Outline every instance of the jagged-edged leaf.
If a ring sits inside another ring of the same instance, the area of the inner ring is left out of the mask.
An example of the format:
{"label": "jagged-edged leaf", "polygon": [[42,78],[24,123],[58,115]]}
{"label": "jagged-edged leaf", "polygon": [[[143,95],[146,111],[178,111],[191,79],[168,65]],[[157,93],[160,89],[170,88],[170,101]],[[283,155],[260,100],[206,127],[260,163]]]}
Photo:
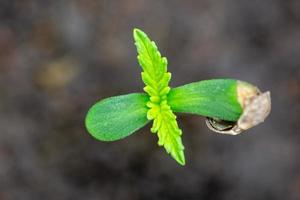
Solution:
{"label": "jagged-edged leaf", "polygon": [[179,163],[182,165],[185,165],[184,152],[183,153],[184,148],[181,139],[181,131],[176,121],[176,117],[168,105],[167,99],[167,95],[170,91],[170,87],[168,85],[171,78],[171,73],[167,72],[167,59],[164,57],[162,57],[155,43],[149,39],[147,35],[142,31],[134,28],[134,38],[138,53],[138,60],[143,70],[142,74],[142,79],[145,84],[144,91],[148,93],[150,97],[149,101],[147,103],[148,109],[147,117],[149,120],[153,120],[153,126],[151,131],[158,134],[159,139],[158,144],[164,147],[169,154]]}

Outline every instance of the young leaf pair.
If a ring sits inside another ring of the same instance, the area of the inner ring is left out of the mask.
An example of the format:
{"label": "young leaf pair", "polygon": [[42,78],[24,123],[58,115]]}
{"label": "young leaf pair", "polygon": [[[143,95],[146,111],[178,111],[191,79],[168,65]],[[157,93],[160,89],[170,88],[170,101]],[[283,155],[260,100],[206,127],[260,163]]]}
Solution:
{"label": "young leaf pair", "polygon": [[[188,113],[200,115],[208,117],[212,119],[235,123],[239,120],[244,108],[242,96],[239,93],[249,96],[249,91],[256,94],[258,92],[254,86],[232,79],[224,79],[206,80],[189,84],[172,89],[170,88],[169,83],[171,77],[171,73],[167,71],[167,59],[160,54],[155,43],[149,39],[147,35],[142,31],[138,29],[134,29],[134,38],[138,53],[138,61],[143,71],[141,74],[142,79],[145,84],[144,91],[147,93],[135,93],[107,98],[100,101],[91,107],[87,114],[85,123],[88,131],[95,138],[102,141],[113,141],[121,139],[133,133],[153,120],[151,132],[158,134],[158,145],[164,147],[178,163],[185,166],[184,148],[181,137],[182,131],[179,127],[174,112]],[[243,89],[241,93],[239,87]]]}

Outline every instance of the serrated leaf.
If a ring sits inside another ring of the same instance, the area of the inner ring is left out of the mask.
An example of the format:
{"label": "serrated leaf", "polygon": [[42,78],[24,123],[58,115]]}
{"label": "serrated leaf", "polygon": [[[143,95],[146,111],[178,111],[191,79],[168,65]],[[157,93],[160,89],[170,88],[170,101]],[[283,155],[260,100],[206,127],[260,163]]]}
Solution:
{"label": "serrated leaf", "polygon": [[242,113],[242,109],[237,99],[237,80],[227,79],[215,79],[213,80],[209,80],[201,81],[184,85],[173,89],[169,92],[168,97],[168,102],[174,112],[181,112],[186,113],[197,114],[203,116],[211,117],[229,121],[237,121]]}
{"label": "serrated leaf", "polygon": [[153,120],[153,125],[151,131],[158,134],[158,144],[164,147],[169,154],[179,163],[183,166],[185,164],[184,151],[183,153],[184,148],[181,140],[181,136],[182,132],[178,126],[175,116],[167,102],[167,95],[171,89],[168,85],[171,78],[171,73],[167,72],[167,59],[161,55],[157,48],[156,44],[148,38],[146,34],[140,30],[134,28],[134,34],[135,44],[137,48],[138,54],[138,60],[143,70],[142,74],[142,79],[145,84],[144,91],[148,93],[151,99],[146,103],[149,109],[147,113],[147,117],[149,120]]}
{"label": "serrated leaf", "polygon": [[164,110],[159,112],[156,118],[154,119],[153,126],[151,129],[152,132],[157,132],[159,138],[158,145],[162,146],[166,149],[167,153],[170,153],[173,158],[179,163],[182,165],[185,165],[184,148],[181,138],[182,132],[180,128],[179,128],[176,120],[176,116],[174,114],[170,109],[167,110]]}
{"label": "serrated leaf", "polygon": [[135,44],[137,48],[138,54],[138,60],[144,72],[143,71],[144,76],[147,76],[147,80],[152,80],[150,81],[145,81],[146,85],[152,88],[157,92],[159,91],[159,88],[163,88],[167,86],[170,79],[169,77],[171,73],[167,73],[167,59],[164,57],[162,57],[156,46],[154,42],[150,40],[146,34],[140,30],[136,29],[134,29],[134,34]]}
{"label": "serrated leaf", "polygon": [[122,95],[104,99],[98,102],[91,107],[87,114],[85,122],[86,127],[89,133],[94,137],[99,140],[106,141],[112,141],[121,139],[131,134],[135,131],[146,125],[150,121],[146,118],[148,109],[146,106],[146,104],[149,98],[146,94],[136,93],[132,93],[134,94]]}

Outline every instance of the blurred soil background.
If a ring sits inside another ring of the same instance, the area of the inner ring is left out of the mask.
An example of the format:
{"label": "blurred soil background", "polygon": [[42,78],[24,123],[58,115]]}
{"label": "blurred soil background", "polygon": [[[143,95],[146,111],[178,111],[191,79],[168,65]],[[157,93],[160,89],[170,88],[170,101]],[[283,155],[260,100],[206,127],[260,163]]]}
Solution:
{"label": "blurred soil background", "polygon": [[[99,0],[51,1],[47,0],[0,0],[0,200],[140,200],[201,200],[265,200],[300,199],[300,0],[230,0],[226,1],[212,0],[176,0],[172,1],[128,0],[119,1]],[[256,85],[263,91],[270,90],[272,94],[272,112],[266,122],[243,134],[234,137],[219,135],[208,130],[205,125],[203,116],[179,115],[179,124],[182,129],[187,163],[185,167],[181,167],[157,145],[157,136],[149,132],[150,124],[126,139],[111,143],[105,143],[94,140],[84,129],[84,118],[89,107],[98,100],[110,96],[142,91],[143,84],[140,78],[141,70],[136,60],[136,51],[131,33],[134,27],[142,28],[158,45],[162,54],[169,59],[169,69],[173,75],[171,83],[173,87],[199,80],[217,78],[233,78],[247,81]]]}

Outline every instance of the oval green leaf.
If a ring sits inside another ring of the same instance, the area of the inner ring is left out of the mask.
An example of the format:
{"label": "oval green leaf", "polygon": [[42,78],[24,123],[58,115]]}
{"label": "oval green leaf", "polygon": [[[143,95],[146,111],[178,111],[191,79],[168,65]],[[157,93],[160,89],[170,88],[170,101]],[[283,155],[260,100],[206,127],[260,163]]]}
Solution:
{"label": "oval green leaf", "polygon": [[242,113],[242,108],[238,101],[237,96],[237,80],[229,79],[214,79],[212,80],[206,80],[188,84],[172,89],[168,95],[168,102],[174,112],[178,112],[194,114],[231,121],[237,121]]}
{"label": "oval green leaf", "polygon": [[107,98],[100,101],[91,107],[87,114],[85,122],[86,127],[89,133],[95,138],[102,141],[113,141],[121,139],[131,134],[142,127],[146,125],[149,121],[147,118],[147,114],[148,108],[145,106],[149,98],[146,94],[138,93],[134,93],[132,94],[124,95]]}

